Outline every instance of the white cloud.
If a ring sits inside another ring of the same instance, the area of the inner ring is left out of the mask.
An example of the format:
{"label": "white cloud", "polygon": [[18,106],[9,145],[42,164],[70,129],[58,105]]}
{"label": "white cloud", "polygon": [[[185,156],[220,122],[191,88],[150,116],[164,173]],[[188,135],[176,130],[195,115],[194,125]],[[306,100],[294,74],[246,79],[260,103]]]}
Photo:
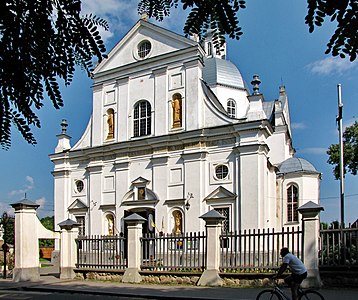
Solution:
{"label": "white cloud", "polygon": [[38,199],[34,202],[39,205],[40,205],[40,208],[44,208],[46,202],[46,198],[44,197],[42,197]]}
{"label": "white cloud", "polygon": [[109,31],[104,31],[103,29],[99,28],[102,39],[106,42],[113,36],[118,34],[123,35],[129,28],[129,24],[133,25],[139,18],[137,11],[137,1],[111,0],[103,0],[99,2],[98,0],[83,0],[82,3],[82,14],[93,14],[104,19],[108,22],[109,26]]}
{"label": "white cloud", "polygon": [[2,216],[3,212],[7,212],[9,216],[10,215],[14,215],[14,210],[11,206],[10,208],[10,205],[6,203],[0,202],[0,216]]}
{"label": "white cloud", "polygon": [[317,147],[314,147],[310,148],[306,148],[300,149],[296,152],[308,154],[321,155],[326,155],[326,153],[328,149],[326,148]]}
{"label": "white cloud", "polygon": [[[82,0],[82,14],[89,14],[91,13],[106,20],[109,24],[109,31],[104,31],[99,28],[102,37],[105,43],[114,36],[121,37],[140,19],[140,15],[138,13],[138,1],[118,0],[103,0],[99,2],[98,0]],[[164,20],[160,23],[153,18],[149,21],[179,33],[183,33],[182,32],[188,11],[183,11],[180,4],[177,9],[173,8],[172,9],[169,17],[164,17]]]}
{"label": "white cloud", "polygon": [[9,196],[11,197],[16,195],[23,194],[27,193],[28,191],[33,189],[34,187],[34,179],[30,176],[26,176],[25,181],[26,179],[26,183],[24,184],[23,188],[9,192]]}
{"label": "white cloud", "polygon": [[306,124],[302,123],[291,123],[291,128],[294,129],[305,129],[307,127]]}
{"label": "white cloud", "polygon": [[320,75],[327,75],[338,74],[340,75],[349,70],[352,70],[358,68],[358,61],[351,62],[347,59],[343,59],[339,57],[327,57],[327,58],[313,62],[306,66],[312,73]]}

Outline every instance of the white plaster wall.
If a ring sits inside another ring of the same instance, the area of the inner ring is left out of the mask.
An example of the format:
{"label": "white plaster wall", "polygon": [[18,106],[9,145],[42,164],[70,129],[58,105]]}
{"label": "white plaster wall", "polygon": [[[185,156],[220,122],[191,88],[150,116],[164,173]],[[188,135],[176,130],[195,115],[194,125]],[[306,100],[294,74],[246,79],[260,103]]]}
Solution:
{"label": "white plaster wall", "polygon": [[270,149],[269,156],[270,162],[274,165],[278,165],[284,161],[292,156],[290,153],[290,149],[289,142],[286,137],[286,133],[284,132],[276,133],[276,132],[267,139],[267,143]]}
{"label": "white plaster wall", "polygon": [[[319,193],[320,183],[319,174],[311,174],[300,175],[290,174],[286,174],[284,178],[283,185],[282,184],[283,190],[282,204],[283,220],[284,224],[287,224],[287,188],[292,184],[296,184],[299,189],[299,202],[298,206],[301,206],[310,201],[319,204]],[[299,214],[299,223],[301,223],[301,218]]]}
{"label": "white plaster wall", "polygon": [[217,86],[212,89],[221,103],[225,110],[227,110],[227,99],[231,99],[235,100],[236,104],[236,118],[244,118],[246,115],[247,111],[249,107],[248,94],[246,91],[222,86]]}

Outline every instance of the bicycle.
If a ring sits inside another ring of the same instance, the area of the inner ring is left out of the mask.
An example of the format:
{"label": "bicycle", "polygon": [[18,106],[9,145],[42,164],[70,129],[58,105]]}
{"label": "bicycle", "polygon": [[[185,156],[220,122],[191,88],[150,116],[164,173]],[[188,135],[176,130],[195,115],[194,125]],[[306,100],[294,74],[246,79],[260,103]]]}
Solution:
{"label": "bicycle", "polygon": [[[277,279],[273,279],[274,287],[269,289],[266,289],[262,291],[257,295],[256,300],[291,300],[291,298],[280,288],[278,284]],[[299,285],[298,292],[298,299],[301,300],[324,300],[324,298],[318,291],[310,289],[304,289],[300,286]]]}

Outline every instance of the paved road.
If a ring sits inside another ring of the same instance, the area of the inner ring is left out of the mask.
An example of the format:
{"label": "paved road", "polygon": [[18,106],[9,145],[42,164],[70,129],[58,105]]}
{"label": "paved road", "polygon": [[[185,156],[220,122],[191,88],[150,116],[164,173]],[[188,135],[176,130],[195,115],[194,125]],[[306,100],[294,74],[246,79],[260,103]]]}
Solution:
{"label": "paved road", "polygon": [[92,295],[92,294],[69,293],[65,293],[51,292],[52,293],[44,292],[21,291],[3,290],[0,293],[0,299],[13,300],[23,300],[27,299],[42,300],[48,299],[55,300],[64,300],[68,299],[85,300],[115,300],[113,299],[122,300],[145,300],[149,298],[128,297],[112,296],[107,296],[99,294]]}
{"label": "paved road", "polygon": [[[57,278],[48,276],[50,277],[41,277],[41,282],[24,282],[18,283],[7,280],[0,280],[0,300],[5,299],[49,299],[53,300],[58,299],[123,299],[141,300],[145,299],[178,300],[255,300],[257,294],[263,289],[251,288],[211,287],[159,285],[137,284],[127,284],[115,282],[68,280],[61,280]],[[321,289],[320,291],[326,300],[358,300],[358,289],[337,288],[335,289]]]}

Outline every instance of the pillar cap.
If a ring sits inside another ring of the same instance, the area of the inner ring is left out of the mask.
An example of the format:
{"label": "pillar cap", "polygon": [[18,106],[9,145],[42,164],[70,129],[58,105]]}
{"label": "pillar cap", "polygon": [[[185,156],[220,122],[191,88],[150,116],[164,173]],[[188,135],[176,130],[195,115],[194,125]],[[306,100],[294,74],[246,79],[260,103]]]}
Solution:
{"label": "pillar cap", "polygon": [[302,215],[304,218],[307,217],[316,217],[319,213],[319,212],[324,210],[325,209],[321,206],[317,204],[312,201],[310,201],[306,203],[298,208],[298,210]]}
{"label": "pillar cap", "polygon": [[213,223],[217,223],[221,222],[225,219],[226,219],[225,217],[215,210],[214,209],[206,213],[199,217],[202,219],[206,222],[209,223],[207,222]]}
{"label": "pillar cap", "polygon": [[125,218],[124,219],[125,222],[130,223],[137,223],[141,224],[145,222],[146,220],[146,219],[135,213],[134,213],[130,215]]}
{"label": "pillar cap", "polygon": [[68,219],[59,223],[58,224],[58,225],[61,229],[70,230],[73,228],[81,226],[80,225],[80,224],[70,219]]}
{"label": "pillar cap", "polygon": [[16,210],[22,209],[25,208],[34,208],[36,210],[40,205],[37,204],[31,201],[26,198],[24,198],[18,202],[11,204],[10,205]]}

